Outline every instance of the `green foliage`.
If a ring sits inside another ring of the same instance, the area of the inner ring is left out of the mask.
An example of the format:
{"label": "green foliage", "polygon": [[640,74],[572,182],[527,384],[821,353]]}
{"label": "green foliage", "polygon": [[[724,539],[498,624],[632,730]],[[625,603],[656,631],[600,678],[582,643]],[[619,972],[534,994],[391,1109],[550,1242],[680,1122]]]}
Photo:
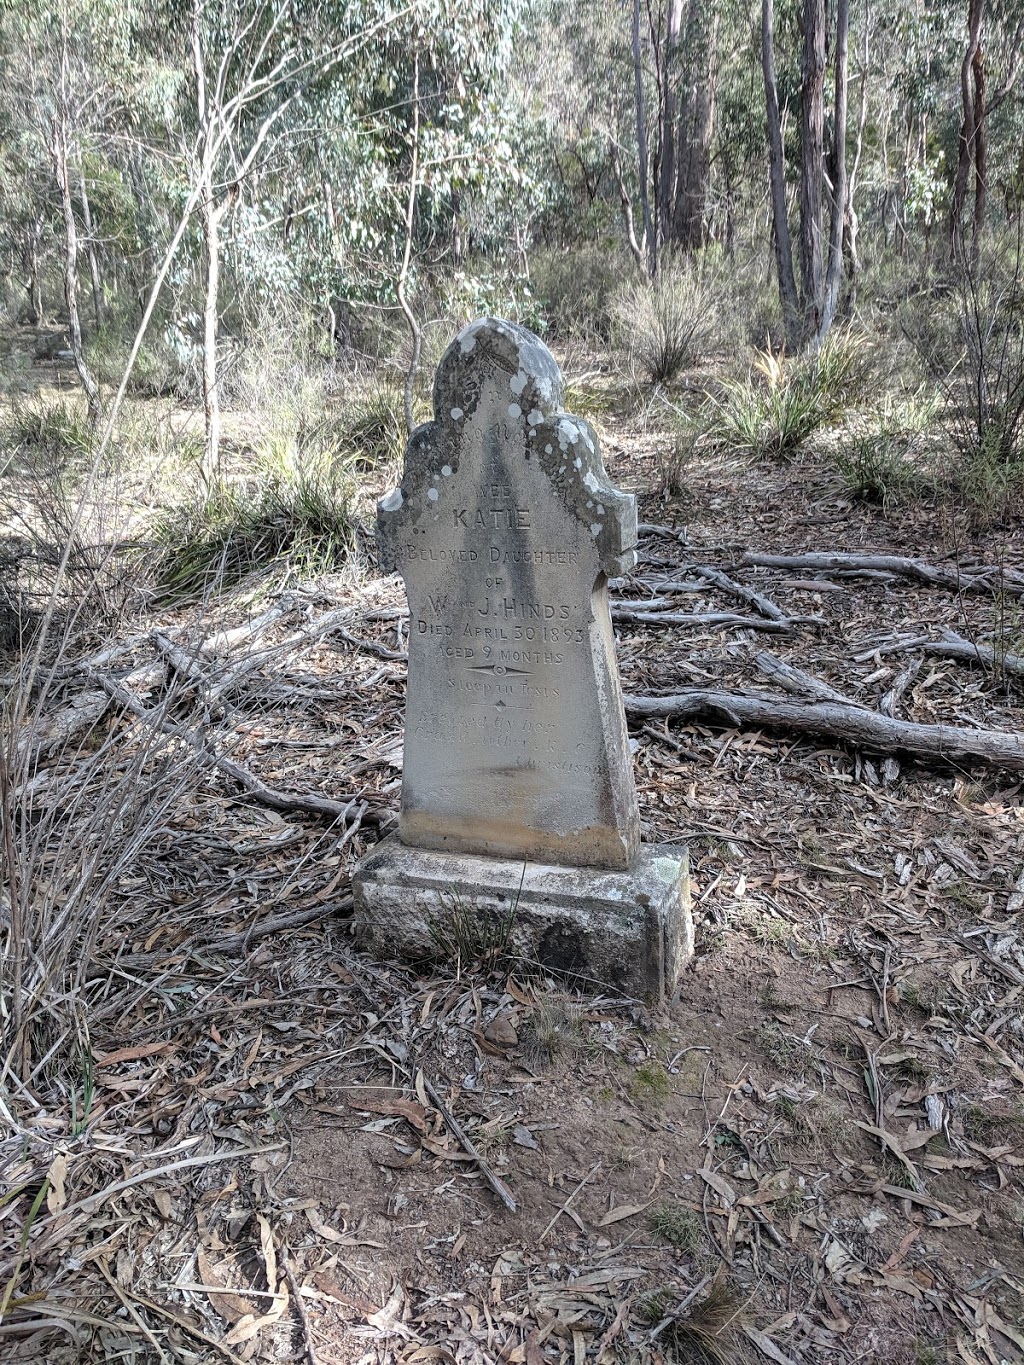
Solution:
{"label": "green foliage", "polygon": [[678,1250],[688,1255],[693,1255],[703,1243],[702,1229],[694,1213],[678,1204],[664,1201],[649,1212],[649,1223],[653,1232]]}
{"label": "green foliage", "polygon": [[482,912],[476,905],[465,903],[456,891],[443,897],[439,911],[428,918],[427,925],[439,959],[459,972],[471,967],[490,970],[503,964],[507,957],[516,920],[516,897],[512,900],[507,911],[490,915]]}
{"label": "green foliage", "polygon": [[615,335],[650,383],[670,383],[698,360],[711,335],[713,308],[711,293],[693,270],[667,264],[652,283],[637,276],[625,284],[615,295],[612,307]]}
{"label": "green foliage", "polygon": [[306,578],[333,571],[344,562],[352,546],[351,510],[354,487],[349,469],[313,449],[288,462],[265,459],[255,475],[239,482],[220,481],[209,491],[163,513],[154,524],[153,537],[157,552],[156,574],[162,585],[176,595],[208,594],[228,588],[253,573],[277,565],[286,566]]}
{"label": "green foliage", "polygon": [[756,459],[792,460],[810,436],[839,419],[864,385],[867,375],[867,345],[862,334],[834,328],[816,354],[789,360],[781,353],[756,352],[752,373],[743,380],[725,383],[719,396],[711,396],[700,435],[709,446]]}

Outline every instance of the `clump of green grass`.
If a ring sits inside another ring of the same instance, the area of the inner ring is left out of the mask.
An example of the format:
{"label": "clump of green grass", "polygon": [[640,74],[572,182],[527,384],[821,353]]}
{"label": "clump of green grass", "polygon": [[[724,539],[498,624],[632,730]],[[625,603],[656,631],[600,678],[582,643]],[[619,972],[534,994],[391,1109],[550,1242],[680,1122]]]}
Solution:
{"label": "clump of green grass", "polygon": [[649,1224],[653,1232],[678,1250],[688,1255],[693,1255],[702,1244],[703,1238],[702,1230],[696,1216],[690,1210],[670,1202],[664,1202],[655,1207],[649,1214]]}
{"label": "clump of green grass", "polygon": [[439,958],[459,971],[472,967],[490,969],[504,962],[508,954],[516,917],[514,900],[507,912],[490,915],[483,913],[474,905],[468,905],[456,892],[443,897],[440,911],[429,918],[427,924]]}
{"label": "clump of green grass", "polygon": [[663,1065],[655,1061],[648,1061],[637,1068],[629,1084],[629,1089],[634,1099],[642,1103],[661,1103],[668,1097],[670,1090],[669,1077]]}
{"label": "clump of green grass", "polygon": [[935,394],[928,396],[919,394],[898,403],[889,397],[877,408],[871,419],[839,444],[833,456],[836,468],[848,493],[855,498],[881,505],[887,515],[895,505],[912,501],[936,486],[922,464],[930,425],[935,418],[936,404]]}
{"label": "clump of green grass", "polygon": [[632,360],[652,384],[671,383],[685,369],[696,363],[709,341],[714,310],[710,291],[692,270],[667,267],[652,282],[636,276],[621,288],[614,300],[612,311],[616,331],[628,349]]}
{"label": "clump of green grass", "polygon": [[229,588],[253,573],[280,563],[308,578],[335,570],[344,562],[352,546],[352,517],[353,483],[347,467],[315,455],[267,468],[240,482],[220,481],[188,501],[165,512],[154,525],[153,538],[157,553],[157,579],[165,588],[180,596]]}
{"label": "clump of green grass", "polygon": [[50,477],[72,471],[77,466],[83,466],[92,456],[95,446],[94,432],[84,411],[59,402],[45,407],[15,407],[0,424],[0,470],[37,476]]}
{"label": "clump of green grass", "polygon": [[[357,469],[370,470],[400,462],[408,436],[404,416],[404,397],[402,387],[392,381],[377,379],[366,391],[350,401],[344,411],[340,422],[339,437],[345,449],[350,453]],[[427,413],[422,408],[417,415],[422,419]]]}
{"label": "clump of green grass", "polygon": [[761,460],[792,460],[808,439],[824,427],[834,424],[845,412],[864,383],[868,371],[867,346],[863,335],[847,330],[833,330],[815,355],[787,359],[782,352],[757,351],[751,373],[743,380],[724,383],[719,394],[710,396],[698,438],[713,449]]}
{"label": "clump of green grass", "polygon": [[587,1043],[578,1006],[572,1001],[558,995],[544,994],[532,1009],[520,1034],[520,1044],[523,1055],[529,1066],[535,1071],[558,1063],[567,1061],[585,1051]]}

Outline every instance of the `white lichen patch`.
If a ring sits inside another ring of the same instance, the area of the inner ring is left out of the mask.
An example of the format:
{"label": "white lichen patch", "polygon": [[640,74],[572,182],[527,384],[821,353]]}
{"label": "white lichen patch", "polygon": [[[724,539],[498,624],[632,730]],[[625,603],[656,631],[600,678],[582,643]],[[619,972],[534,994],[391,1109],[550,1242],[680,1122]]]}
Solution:
{"label": "white lichen patch", "polygon": [[518,419],[522,414],[522,410],[519,404],[513,403],[508,406],[508,415],[514,419]]}
{"label": "white lichen patch", "polygon": [[436,502],[439,496],[437,488],[430,487],[427,492],[427,499],[433,502]]}
{"label": "white lichen patch", "polygon": [[475,336],[470,331],[460,338],[460,349],[466,355],[474,349],[476,342]]}
{"label": "white lichen patch", "polygon": [[536,409],[531,410],[527,417],[528,423],[532,426],[538,426],[543,422],[544,416],[540,409]]}
{"label": "white lichen patch", "polygon": [[551,444],[546,444],[545,449],[545,453],[549,454],[553,454],[553,448]]}
{"label": "white lichen patch", "polygon": [[441,475],[446,478],[450,477],[452,473],[452,469],[450,465],[446,464],[441,468]]}
{"label": "white lichen patch", "polygon": [[516,375],[510,380],[510,389],[513,394],[521,395],[528,381],[529,376],[524,370],[520,369]]}
{"label": "white lichen patch", "polygon": [[584,476],[583,481],[586,487],[592,491],[596,491],[599,486],[599,481],[592,470],[588,470]]}
{"label": "white lichen patch", "polygon": [[595,522],[596,523],[591,523],[590,528],[592,536],[596,538],[600,533],[602,529],[601,523]]}
{"label": "white lichen patch", "polygon": [[403,504],[403,495],[400,487],[397,487],[382,499],[380,505],[382,510],[386,512],[394,512],[399,510]]}
{"label": "white lichen patch", "polygon": [[460,420],[464,414],[461,407],[453,407],[450,412],[451,418],[456,421]]}
{"label": "white lichen patch", "polygon": [[582,459],[577,456],[573,463],[575,469],[580,469],[582,466]]}

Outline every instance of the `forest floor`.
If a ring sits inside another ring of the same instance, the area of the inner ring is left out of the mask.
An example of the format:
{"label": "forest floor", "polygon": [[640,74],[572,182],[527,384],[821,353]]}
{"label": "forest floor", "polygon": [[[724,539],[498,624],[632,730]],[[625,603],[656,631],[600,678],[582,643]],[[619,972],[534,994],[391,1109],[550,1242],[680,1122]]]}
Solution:
{"label": "forest floor", "polygon": [[[160,819],[119,882],[122,906],[101,928],[92,958],[103,970],[89,1009],[90,1075],[65,1106],[25,1102],[3,1153],[0,1247],[12,1304],[0,1331],[0,1360],[368,1362],[760,1362],[995,1365],[1024,1361],[1024,804],[1012,773],[868,753],[788,732],[660,721],[632,725],[644,838],[690,845],[698,947],[675,1002],[664,1010],[544,980],[502,960],[419,972],[370,959],[352,939],[347,876],[398,805],[404,689],[402,586],[375,573],[365,544],[361,567],[268,597],[239,594],[202,614],[167,609],[130,622],[116,651],[65,679],[55,709],[110,679],[152,707],[177,669],[174,721],[201,727],[207,755],[169,794]],[[680,499],[652,493],[670,437],[649,420],[612,411],[599,417],[611,480],[639,494],[644,533],[636,576],[616,585],[617,602],[647,601],[657,580],[695,583],[680,609],[696,613],[738,608],[699,568],[719,569],[801,621],[768,638],[748,628],[620,622],[617,632],[625,693],[649,696],[693,687],[764,689],[763,649],[869,707],[921,722],[1024,731],[1024,683],[963,661],[899,652],[901,643],[946,629],[1018,650],[1022,602],[893,579],[741,566],[743,552],[855,551],[911,555],[936,565],[1024,563],[1024,526],[967,536],[941,504],[882,510],[849,500],[828,461],[810,451],[793,464],[695,463]],[[267,805],[209,757],[226,753],[267,788],[350,803],[344,819]],[[515,1198],[515,1214],[501,1205],[434,1098],[438,1097]],[[70,768],[33,800],[87,799],[95,768]],[[117,707],[103,734],[131,738],[136,721]],[[160,653],[153,629],[183,645],[186,661]],[[47,1172],[46,1198],[33,1222],[28,1207]]]}

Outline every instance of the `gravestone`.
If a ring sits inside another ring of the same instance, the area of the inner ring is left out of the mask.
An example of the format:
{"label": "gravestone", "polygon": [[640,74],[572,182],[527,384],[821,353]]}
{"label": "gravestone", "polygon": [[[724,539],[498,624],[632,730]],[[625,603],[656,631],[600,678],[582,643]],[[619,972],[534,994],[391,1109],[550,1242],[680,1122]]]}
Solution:
{"label": "gravestone", "polygon": [[634,994],[669,994],[693,948],[685,851],[640,844],[638,811],[607,596],[607,578],[627,572],[636,561],[636,501],[610,485],[589,423],[561,411],[562,378],[548,349],[526,328],[485,318],[462,330],[439,364],[434,386],[434,419],[412,433],[401,484],[378,505],[378,544],[382,567],[402,573],[409,602],[409,662],[401,810],[398,831],[366,854],[352,878],[360,933],[379,951],[413,956],[437,951],[431,931],[454,907],[511,926],[511,950],[554,971],[567,972]]}

